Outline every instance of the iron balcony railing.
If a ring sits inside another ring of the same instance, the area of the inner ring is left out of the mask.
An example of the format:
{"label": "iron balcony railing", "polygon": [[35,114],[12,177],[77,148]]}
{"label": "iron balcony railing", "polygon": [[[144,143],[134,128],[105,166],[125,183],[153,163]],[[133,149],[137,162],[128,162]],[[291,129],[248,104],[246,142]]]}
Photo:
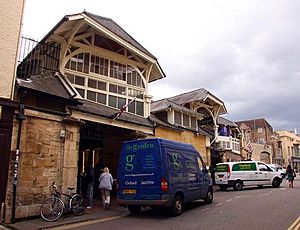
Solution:
{"label": "iron balcony railing", "polygon": [[22,36],[20,42],[20,47],[18,57],[18,61],[17,74],[18,78],[24,78],[22,79],[30,78],[31,75],[34,75],[44,73],[48,71],[57,71],[59,66],[60,47],[57,43],[53,43],[39,42],[38,41],[28,37]]}

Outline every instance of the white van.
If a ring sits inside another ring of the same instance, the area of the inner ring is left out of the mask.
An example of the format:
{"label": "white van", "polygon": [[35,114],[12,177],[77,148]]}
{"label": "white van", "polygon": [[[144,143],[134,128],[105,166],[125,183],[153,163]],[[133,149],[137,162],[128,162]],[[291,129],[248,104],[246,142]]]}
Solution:
{"label": "white van", "polygon": [[225,190],[229,187],[233,187],[234,190],[239,191],[245,186],[255,186],[262,187],[265,185],[271,185],[274,187],[279,187],[282,181],[282,177],[280,174],[280,172],[274,171],[268,166],[265,163],[257,161],[241,161],[237,162],[232,162],[220,163],[216,165],[215,172],[215,182],[220,188],[220,190]]}

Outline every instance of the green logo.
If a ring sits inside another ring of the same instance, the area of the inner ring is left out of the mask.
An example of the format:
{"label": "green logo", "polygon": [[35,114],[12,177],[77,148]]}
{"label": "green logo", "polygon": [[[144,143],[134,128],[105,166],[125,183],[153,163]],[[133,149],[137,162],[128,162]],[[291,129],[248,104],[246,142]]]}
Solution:
{"label": "green logo", "polygon": [[132,163],[134,158],[134,157],[133,153],[132,155],[127,155],[126,158],[126,163],[125,170],[128,171],[132,171],[134,167]]}
{"label": "green logo", "polygon": [[180,165],[178,161],[178,157],[176,153],[174,153],[172,154],[173,166],[175,170],[179,170],[180,169]]}

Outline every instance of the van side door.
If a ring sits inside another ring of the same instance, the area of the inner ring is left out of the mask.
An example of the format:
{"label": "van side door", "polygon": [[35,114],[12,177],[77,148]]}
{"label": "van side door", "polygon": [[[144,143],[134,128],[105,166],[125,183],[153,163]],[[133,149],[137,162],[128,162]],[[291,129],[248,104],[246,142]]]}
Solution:
{"label": "van side door", "polygon": [[166,149],[167,162],[168,162],[167,170],[169,181],[169,192],[171,196],[174,196],[177,191],[184,191],[186,188],[185,183],[186,185],[186,179],[184,173],[184,165],[183,158],[180,152],[173,149]]}
{"label": "van side door", "polygon": [[259,171],[259,176],[260,184],[265,185],[271,185],[272,183],[273,173],[272,169],[267,166],[267,165],[261,162],[257,162]]}
{"label": "van side door", "polygon": [[200,198],[201,190],[201,184],[199,178],[199,172],[197,163],[195,155],[188,153],[183,153],[184,160],[185,164],[185,174],[187,179],[186,183],[187,181],[186,195],[185,193],[186,200],[192,201]]}

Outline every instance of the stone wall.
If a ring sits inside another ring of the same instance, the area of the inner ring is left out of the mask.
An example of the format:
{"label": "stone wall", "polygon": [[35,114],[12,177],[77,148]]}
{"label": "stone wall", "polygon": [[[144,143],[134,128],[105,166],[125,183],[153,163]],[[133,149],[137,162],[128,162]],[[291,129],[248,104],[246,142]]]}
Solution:
{"label": "stone wall", "polygon": [[189,143],[193,145],[197,150],[197,151],[201,153],[201,156],[205,163],[209,165],[211,157],[210,152],[208,148],[206,148],[206,136],[198,135],[200,136],[194,135],[194,132],[186,130],[186,131],[179,132],[174,130],[168,129],[161,127],[156,127],[155,130],[155,137],[159,137],[168,139],[176,141]]}
{"label": "stone wall", "polygon": [[[47,114],[30,110],[25,110],[26,120],[23,121],[21,132],[20,152],[17,183],[16,204],[15,219],[39,215],[39,209],[42,202],[50,193],[51,182],[55,181],[59,189],[66,193],[66,187],[71,186],[77,187],[77,169],[78,151],[80,134],[79,123],[73,122],[65,122],[61,116]],[[18,122],[16,119],[14,122],[11,159],[7,190],[6,205],[5,221],[9,222],[11,218],[13,186],[13,175],[17,136],[18,130]],[[63,137],[60,130],[64,130],[65,134]]]}

